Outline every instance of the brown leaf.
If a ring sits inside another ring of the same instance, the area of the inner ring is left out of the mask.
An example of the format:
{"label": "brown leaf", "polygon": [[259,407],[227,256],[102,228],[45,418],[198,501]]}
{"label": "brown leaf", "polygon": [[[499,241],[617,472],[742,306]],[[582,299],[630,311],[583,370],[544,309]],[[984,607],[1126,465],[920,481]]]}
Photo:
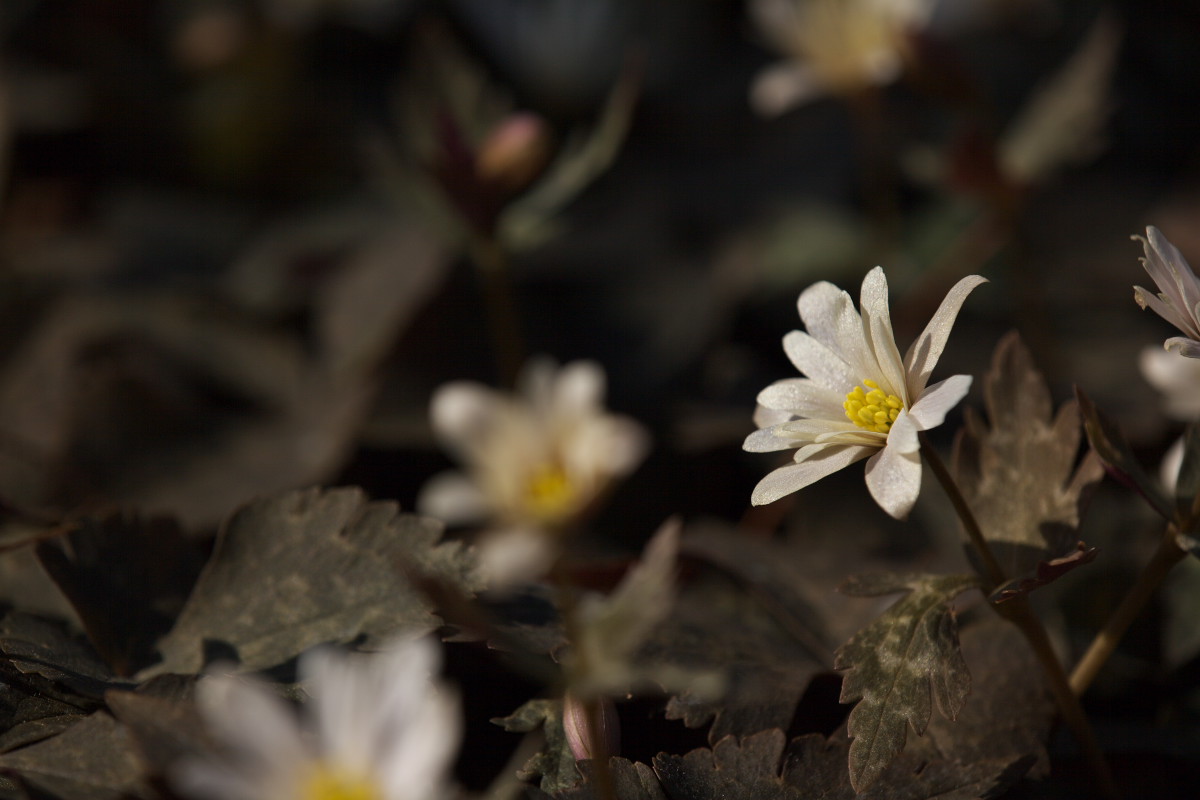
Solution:
{"label": "brown leaf", "polygon": [[995,589],[989,597],[992,602],[1001,603],[1023,595],[1050,583],[1079,566],[1089,563],[1094,560],[1098,552],[1097,548],[1089,547],[1083,542],[1078,542],[1075,550],[1064,556],[1037,563],[1035,576],[1012,580]]}

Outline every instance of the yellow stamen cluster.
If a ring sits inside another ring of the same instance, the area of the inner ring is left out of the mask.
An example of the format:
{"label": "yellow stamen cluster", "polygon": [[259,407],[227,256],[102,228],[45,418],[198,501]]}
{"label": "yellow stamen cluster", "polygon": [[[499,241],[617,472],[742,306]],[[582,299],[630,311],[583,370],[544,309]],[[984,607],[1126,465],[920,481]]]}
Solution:
{"label": "yellow stamen cluster", "polygon": [[876,382],[868,379],[863,381],[863,386],[857,386],[847,395],[843,405],[847,418],[862,429],[887,434],[903,406],[903,402],[897,395],[886,395]]}
{"label": "yellow stamen cluster", "polygon": [[302,800],[382,800],[382,794],[376,783],[368,777],[355,774],[342,769],[323,764],[316,767],[303,785]]}
{"label": "yellow stamen cluster", "polygon": [[576,498],[576,488],[562,467],[557,465],[548,465],[534,472],[530,477],[526,486],[526,501],[533,516],[546,522],[557,522],[569,514],[573,508]]}

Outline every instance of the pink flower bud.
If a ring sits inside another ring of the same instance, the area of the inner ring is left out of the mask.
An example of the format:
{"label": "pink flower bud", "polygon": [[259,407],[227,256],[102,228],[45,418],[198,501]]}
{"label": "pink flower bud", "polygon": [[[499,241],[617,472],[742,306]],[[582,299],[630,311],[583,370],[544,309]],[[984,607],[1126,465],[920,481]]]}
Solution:
{"label": "pink flower bud", "polygon": [[593,703],[598,715],[598,725],[603,751],[596,747],[590,732],[587,715],[587,703],[568,693],[563,699],[563,726],[568,744],[576,760],[588,760],[600,755],[607,757],[618,754],[620,745],[620,734],[619,719],[613,702],[608,697],[601,697]]}

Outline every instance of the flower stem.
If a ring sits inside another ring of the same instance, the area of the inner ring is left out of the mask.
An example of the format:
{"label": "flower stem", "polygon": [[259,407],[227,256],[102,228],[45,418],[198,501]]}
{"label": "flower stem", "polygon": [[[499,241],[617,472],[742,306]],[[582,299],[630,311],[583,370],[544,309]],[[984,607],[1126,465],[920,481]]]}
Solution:
{"label": "flower stem", "polygon": [[1070,675],[1070,686],[1076,695],[1082,694],[1090,685],[1099,671],[1115,650],[1119,642],[1155,591],[1173,568],[1188,553],[1177,542],[1175,525],[1168,525],[1153,556],[1140,573],[1136,581],[1102,629],[1097,633],[1088,649]]}
{"label": "flower stem", "polygon": [[485,300],[491,340],[501,384],[510,387],[515,386],[522,360],[523,346],[519,323],[519,316],[512,285],[510,261],[504,248],[495,238],[488,236],[477,236],[471,242],[471,256],[477,268],[482,285]]}
{"label": "flower stem", "polygon": [[[1002,604],[992,604],[993,610],[1017,626],[1027,640],[1043,668],[1062,717],[1077,739],[1091,768],[1098,787],[1106,798],[1119,798],[1119,793],[1080,703],[1045,630],[1029,604],[1027,596],[1022,595],[1008,600]],[[979,524],[951,474],[925,435],[920,432],[921,451],[950,500],[983,564],[989,591],[1005,582],[1006,576],[983,534]]]}

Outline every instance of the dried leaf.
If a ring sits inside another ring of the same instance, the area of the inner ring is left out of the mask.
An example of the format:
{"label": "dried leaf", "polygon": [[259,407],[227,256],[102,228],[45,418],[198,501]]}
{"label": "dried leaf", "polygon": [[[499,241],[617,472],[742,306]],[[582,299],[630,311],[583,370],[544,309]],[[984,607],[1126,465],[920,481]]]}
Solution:
{"label": "dried leaf", "polygon": [[373,638],[399,630],[418,631],[433,629],[439,621],[405,576],[406,570],[454,584],[467,594],[478,588],[472,552],[455,543],[440,543],[441,525],[434,520],[399,513],[394,502],[368,502],[359,489],[294,491],[252,503],[235,514],[221,531],[213,554],[172,631],[158,643],[164,661],[140,674],[142,678],[167,672],[194,673],[203,669],[205,643],[218,642],[235,649],[243,669],[256,670],[283,663],[314,644],[347,641],[363,634]]}
{"label": "dried leaf", "polygon": [[1157,482],[1147,474],[1133,453],[1128,443],[1115,423],[1101,412],[1086,395],[1081,388],[1076,387],[1076,395],[1088,440],[1102,462],[1107,473],[1116,480],[1140,494],[1155,511],[1168,521],[1174,519],[1173,506],[1164,496]]}
{"label": "dried leaf", "polygon": [[727,737],[709,749],[697,749],[682,756],[659,754],[654,760],[654,769],[671,800],[871,800],[969,800],[993,796],[1011,785],[1024,771],[1028,764],[1019,761],[984,759],[971,763],[903,757],[892,764],[873,788],[858,794],[851,785],[845,766],[849,744],[844,737],[809,735],[792,740],[786,748],[783,732],[770,730],[745,738]]}
{"label": "dried leaf", "polygon": [[0,755],[0,771],[14,773],[33,788],[64,800],[123,800],[156,797],[145,783],[127,731],[105,712],[97,712],[79,722],[59,735],[20,750]]}
{"label": "dried leaf", "polygon": [[[618,757],[611,757],[608,762],[609,774],[612,784],[613,796],[618,800],[667,800],[660,783],[650,766]],[[581,761],[578,766],[584,777],[584,782],[572,788],[555,793],[556,800],[597,800],[598,796],[593,778],[595,767],[591,761]]]}
{"label": "dried leaf", "polygon": [[534,699],[525,703],[507,717],[491,719],[493,723],[502,726],[506,731],[526,733],[540,729],[544,731],[545,742],[541,752],[529,759],[516,776],[522,780],[528,781],[540,776],[540,787],[544,792],[557,793],[576,787],[583,779],[567,741],[562,722],[562,702],[558,699]]}
{"label": "dried leaf", "polygon": [[931,692],[942,716],[955,719],[970,689],[970,674],[960,652],[955,619],[948,602],[961,593],[978,585],[975,576],[879,576],[848,578],[842,590],[855,596],[871,596],[904,591],[908,592],[872,624],[858,633],[838,650],[835,668],[847,670],[840,698],[843,703],[859,701],[848,718],[847,729],[853,740],[849,750],[850,780],[857,791],[864,791],[904,749],[909,725],[918,734],[923,733],[931,717]]}
{"label": "dried leaf", "polygon": [[1031,355],[1014,331],[1002,339],[995,349],[992,365],[983,382],[988,422],[971,412],[955,443],[954,466],[957,481],[1006,575],[1016,578],[1032,574],[1039,563],[1068,555],[1078,539],[1076,530],[1092,487],[1102,476],[1101,464],[1091,454],[1075,467],[1081,436],[1078,410],[1075,403],[1067,403],[1053,416],[1049,388],[1034,367]]}
{"label": "dried leaf", "polygon": [[149,519],[111,515],[102,519],[84,519],[67,536],[39,544],[36,551],[41,564],[72,604],[96,650],[117,675],[128,676],[155,661],[154,642],[169,630],[203,563],[200,549],[184,537],[177,524],[167,518]]}
{"label": "dried leaf", "polygon": [[1087,546],[1084,542],[1078,542],[1075,550],[1062,557],[1039,562],[1034,576],[1009,581],[994,590],[988,599],[995,603],[1001,603],[1019,596],[1023,596],[1034,590],[1050,583],[1079,566],[1089,563],[1094,560],[1098,552],[1096,548]]}

